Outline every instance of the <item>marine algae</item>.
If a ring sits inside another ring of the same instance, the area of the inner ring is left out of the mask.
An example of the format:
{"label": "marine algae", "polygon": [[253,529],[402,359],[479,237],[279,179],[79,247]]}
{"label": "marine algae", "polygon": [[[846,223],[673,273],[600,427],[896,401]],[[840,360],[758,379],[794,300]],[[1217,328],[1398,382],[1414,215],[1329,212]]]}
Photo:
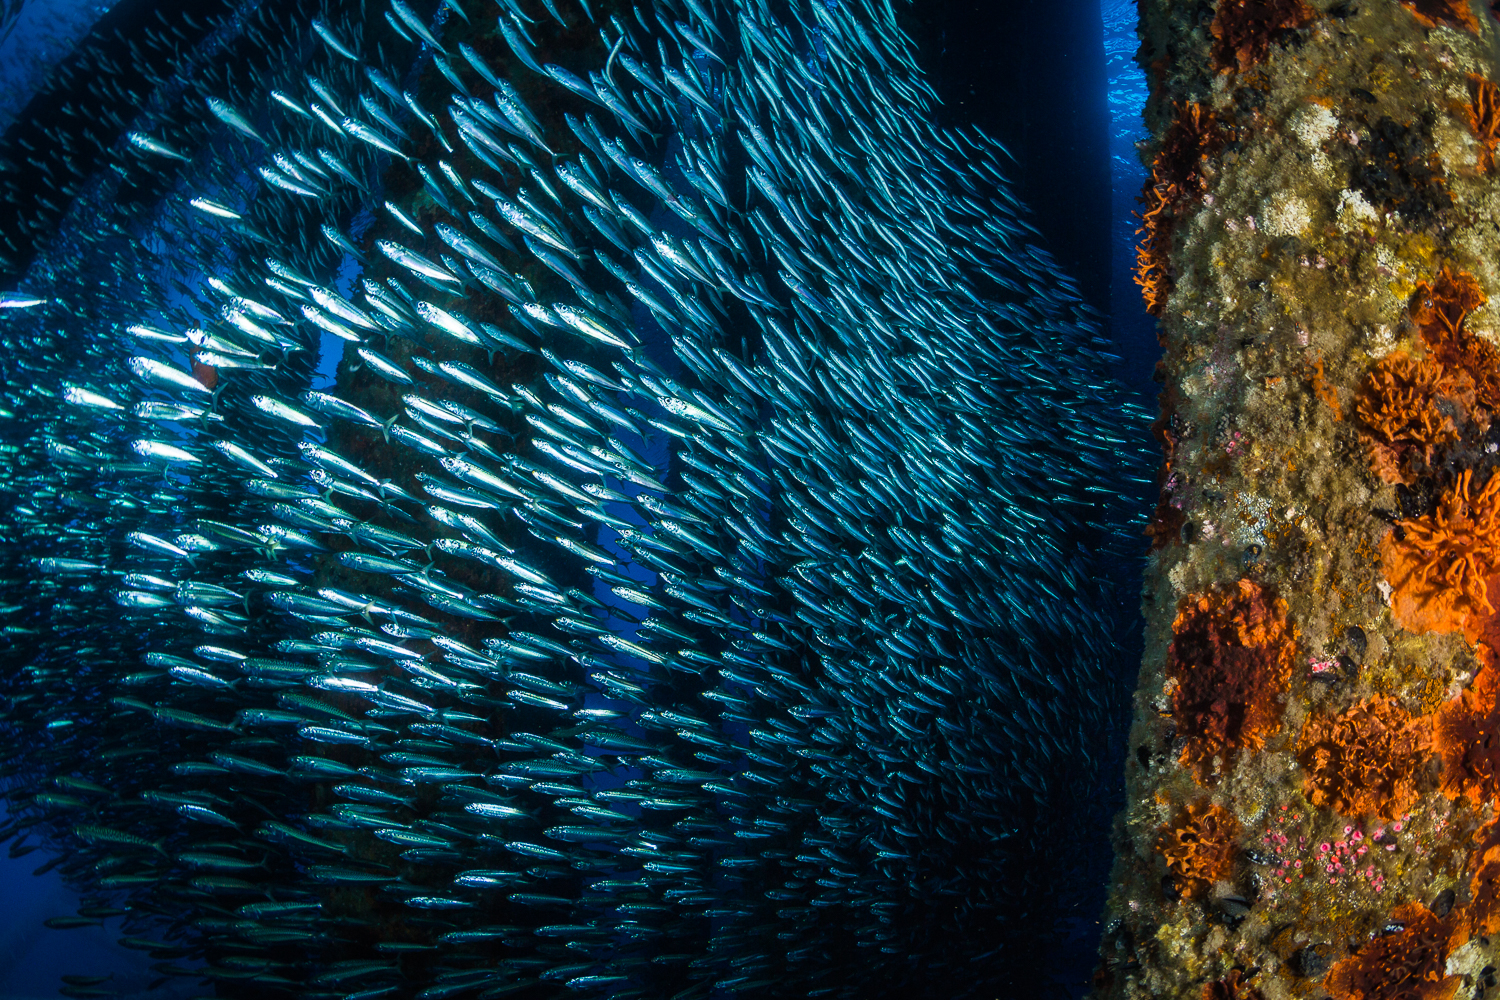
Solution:
{"label": "marine algae", "polygon": [[1492,413],[1500,408],[1500,349],[1469,331],[1466,326],[1468,315],[1487,303],[1488,298],[1473,274],[1444,265],[1432,281],[1420,280],[1410,299],[1408,310],[1411,321],[1419,331],[1424,342],[1432,349],[1434,358],[1444,366],[1466,372],[1474,382],[1478,403]]}
{"label": "marine algae", "polygon": [[1500,933],[1500,821],[1492,820],[1473,835],[1473,849],[1466,867],[1473,873],[1468,884],[1469,901],[1463,910],[1464,929],[1469,936],[1490,936]]}
{"label": "marine algae", "polygon": [[1257,970],[1231,969],[1225,978],[1203,985],[1202,1000],[1265,1000],[1264,994],[1249,981]]}
{"label": "marine algae", "polygon": [[1183,208],[1201,196],[1205,187],[1204,168],[1232,137],[1232,131],[1203,103],[1189,102],[1181,106],[1154,159],[1140,199],[1145,207],[1137,216],[1141,223],[1136,233],[1142,237],[1137,246],[1134,280],[1142,290],[1148,313],[1159,316],[1171,291],[1173,276],[1170,260],[1175,218]]}
{"label": "marine algae", "polygon": [[1479,30],[1479,22],[1467,0],[1401,0],[1402,4],[1411,12],[1418,22],[1427,27],[1445,26],[1475,32]]}
{"label": "marine algae", "polygon": [[1481,76],[1471,74],[1469,78],[1472,95],[1471,103],[1466,110],[1471,128],[1484,149],[1481,165],[1484,170],[1493,170],[1495,149],[1500,145],[1500,86]]}
{"label": "marine algae", "polygon": [[1443,761],[1443,793],[1452,798],[1468,798],[1477,808],[1500,798],[1500,673],[1492,666],[1483,668],[1464,692],[1457,698],[1442,705],[1436,715],[1434,726],[1434,744]]}
{"label": "marine algae", "polygon": [[[1494,985],[1500,927],[1500,736],[1500,439],[1492,419],[1500,402],[1500,317],[1490,301],[1500,286],[1500,188],[1495,171],[1497,26],[1475,6],[1438,0],[1310,3],[1314,15],[1243,57],[1227,27],[1248,5],[1220,1],[1209,11],[1161,0],[1142,0],[1139,60],[1153,87],[1145,116],[1156,138],[1141,154],[1151,170],[1137,276],[1163,345],[1161,438],[1168,452],[1146,576],[1146,640],[1096,990],[1102,998],[1195,1000],[1257,991],[1271,1000],[1478,997]],[[1232,866],[1205,892],[1162,868],[1168,836],[1206,796],[1241,830]],[[1195,151],[1206,120],[1231,139],[1205,158]],[[1275,626],[1240,629],[1234,608],[1255,603],[1270,613],[1245,615]]]}

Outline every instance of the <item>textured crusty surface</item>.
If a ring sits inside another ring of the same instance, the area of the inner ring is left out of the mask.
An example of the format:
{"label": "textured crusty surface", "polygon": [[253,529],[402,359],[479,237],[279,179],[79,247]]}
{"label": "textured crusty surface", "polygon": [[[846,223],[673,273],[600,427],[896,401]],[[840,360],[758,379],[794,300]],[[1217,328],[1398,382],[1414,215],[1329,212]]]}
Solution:
{"label": "textured crusty surface", "polygon": [[1500,322],[1500,173],[1494,165],[1497,22],[1485,4],[1383,1],[1141,0],[1141,61],[1152,87],[1141,283],[1160,320],[1164,467],[1144,596],[1147,632],[1127,768],[1128,806],[1116,824],[1117,859],[1095,989],[1104,997],[1467,997],[1492,984],[1499,846],[1493,823],[1500,765],[1495,647],[1500,640],[1500,477]]}

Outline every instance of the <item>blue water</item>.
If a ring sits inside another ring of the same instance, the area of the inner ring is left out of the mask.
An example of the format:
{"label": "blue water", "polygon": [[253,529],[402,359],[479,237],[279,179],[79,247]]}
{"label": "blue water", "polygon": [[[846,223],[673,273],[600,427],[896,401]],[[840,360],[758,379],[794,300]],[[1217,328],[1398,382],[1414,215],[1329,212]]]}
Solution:
{"label": "blue water", "polygon": [[[0,983],[0,1000],[24,1000],[56,996],[60,975],[110,976],[103,986],[125,997],[188,997],[205,991],[190,981],[174,980],[164,989],[147,994],[144,987],[158,977],[147,955],[118,946],[118,923],[72,930],[44,929],[43,920],[73,914],[81,903],[56,871],[34,877],[33,870],[51,855],[38,850],[19,858],[0,855]],[[1136,48],[1134,0],[1099,0],[1108,105],[1109,216],[1107,299],[1112,337],[1123,360],[1120,375],[1144,403],[1151,404],[1156,390],[1150,378],[1156,355],[1153,320],[1146,315],[1130,275],[1133,256],[1136,200],[1145,175],[1134,146],[1146,135],[1140,119],[1146,84],[1132,57]],[[113,3],[107,0],[0,0],[0,128],[8,126],[51,69]],[[331,385],[344,343],[326,335],[318,365],[319,383]],[[1096,931],[1093,920],[1081,918],[1076,929],[1079,955],[1089,954]],[[1078,984],[1087,969],[1062,969],[1059,979]],[[351,281],[356,268],[351,258],[341,282]]]}
{"label": "blue water", "polygon": [[1145,312],[1141,295],[1132,278],[1133,274],[1137,202],[1147,173],[1138,156],[1136,144],[1148,136],[1141,117],[1148,90],[1144,74],[1134,61],[1137,45],[1135,0],[1101,0],[1109,107],[1109,152],[1111,185],[1110,242],[1110,323],[1113,338],[1124,361],[1121,378],[1140,395],[1140,402],[1155,410],[1156,385],[1150,380],[1158,353],[1155,337],[1155,321]]}
{"label": "blue water", "polygon": [[19,858],[0,856],[0,899],[4,903],[0,916],[0,1000],[39,1000],[56,997],[61,975],[106,976],[111,978],[99,987],[117,991],[122,1000],[150,997],[171,1000],[192,996],[200,992],[190,981],[175,981],[149,994],[145,988],[159,977],[147,955],[117,945],[118,921],[112,921],[106,926],[53,931],[42,924],[48,918],[72,916],[80,905],[78,895],[69,889],[56,871],[35,877],[32,873],[49,855],[39,850]]}
{"label": "blue water", "polygon": [[0,0],[0,130],[8,127],[29,98],[40,86],[48,73],[87,33],[97,19],[114,5],[115,0]]}

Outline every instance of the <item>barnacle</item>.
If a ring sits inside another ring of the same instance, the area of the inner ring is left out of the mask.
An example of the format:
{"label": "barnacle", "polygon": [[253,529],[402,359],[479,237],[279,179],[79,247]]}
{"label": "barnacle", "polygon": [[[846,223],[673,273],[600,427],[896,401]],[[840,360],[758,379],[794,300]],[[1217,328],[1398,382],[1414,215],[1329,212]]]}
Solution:
{"label": "barnacle", "polygon": [[1424,340],[1432,349],[1435,360],[1447,369],[1465,371],[1474,381],[1477,403],[1492,412],[1500,408],[1500,350],[1469,332],[1465,326],[1466,316],[1487,301],[1487,297],[1473,275],[1464,271],[1455,272],[1445,264],[1432,283],[1420,282],[1409,302],[1408,312],[1413,324],[1419,329]]}
{"label": "barnacle", "polygon": [[1231,970],[1225,978],[1207,983],[1203,987],[1202,1000],[1264,1000],[1264,993],[1247,981],[1254,972],[1247,973],[1241,969],[1237,968]]}
{"label": "barnacle", "polygon": [[1428,358],[1413,358],[1398,350],[1379,361],[1360,386],[1355,409],[1376,470],[1384,481],[1412,483],[1422,468],[1431,464],[1436,447],[1460,437],[1453,420],[1439,405],[1439,398],[1450,398],[1465,410],[1472,407],[1474,397],[1472,379],[1463,371],[1447,374],[1441,365]]}
{"label": "barnacle", "polygon": [[1257,750],[1280,725],[1278,696],[1289,682],[1296,649],[1286,621],[1286,604],[1261,585],[1244,578],[1228,588],[1218,589],[1188,599],[1173,624],[1174,638],[1169,649],[1168,673],[1176,683],[1171,700],[1179,734],[1187,739],[1181,754],[1181,763],[1195,767],[1201,779],[1217,755],[1229,755],[1241,749]]}
{"label": "barnacle", "polygon": [[1500,142],[1500,87],[1481,76],[1470,74],[1469,79],[1473,100],[1466,110],[1472,130],[1484,149],[1481,159],[1483,168],[1487,170],[1494,166],[1494,153]]}
{"label": "barnacle", "polygon": [[1451,798],[1466,797],[1478,805],[1500,796],[1500,674],[1493,668],[1482,669],[1460,697],[1445,704],[1437,714],[1434,725],[1434,744],[1443,761],[1443,792]]}
{"label": "barnacle", "polygon": [[1288,32],[1306,26],[1315,18],[1317,12],[1301,0],[1219,0],[1210,30],[1214,38],[1211,56],[1220,72],[1245,71],[1266,58],[1271,43]]}
{"label": "barnacle", "polygon": [[1420,904],[1406,903],[1392,912],[1392,922],[1403,927],[1399,931],[1378,936],[1367,942],[1353,955],[1334,965],[1323,984],[1335,1000],[1451,1000],[1463,977],[1445,975],[1447,957],[1458,936],[1452,924],[1440,919]]}
{"label": "barnacle", "polygon": [[1419,518],[1404,520],[1381,541],[1380,550],[1385,576],[1392,588],[1391,606],[1396,623],[1416,633],[1478,629],[1483,616],[1495,612],[1487,596],[1487,578],[1500,569],[1500,475],[1493,475],[1477,494],[1471,485],[1472,471],[1461,472],[1456,483],[1440,497],[1436,510]]}
{"label": "barnacle", "polygon": [[1184,895],[1199,897],[1215,882],[1228,878],[1232,872],[1239,826],[1230,812],[1205,800],[1188,805],[1173,822],[1162,828],[1157,838],[1157,847]]}
{"label": "barnacle", "polygon": [[1427,27],[1445,26],[1462,29],[1477,33],[1479,29],[1479,22],[1470,9],[1468,0],[1402,0],[1403,5],[1409,9],[1420,23]]}
{"label": "barnacle", "polygon": [[1372,815],[1390,821],[1409,809],[1419,796],[1418,780],[1430,747],[1430,731],[1425,719],[1415,719],[1391,699],[1376,698],[1356,705],[1336,717],[1316,716],[1307,722],[1298,741],[1297,757],[1305,773],[1305,791],[1310,803],[1351,817]]}

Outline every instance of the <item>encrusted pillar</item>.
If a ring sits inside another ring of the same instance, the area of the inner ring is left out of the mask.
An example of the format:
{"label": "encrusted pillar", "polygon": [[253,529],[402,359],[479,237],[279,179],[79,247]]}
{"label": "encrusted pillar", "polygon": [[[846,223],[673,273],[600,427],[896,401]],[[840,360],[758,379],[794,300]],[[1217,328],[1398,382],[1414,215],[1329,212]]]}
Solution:
{"label": "encrusted pillar", "polygon": [[1144,198],[1138,281],[1160,326],[1162,485],[1144,594],[1147,635],[1127,764],[1128,806],[1117,825],[1117,858],[1096,985],[1100,997],[1431,999],[1491,995],[1500,972],[1500,451],[1500,65],[1495,12],[1465,0],[1141,0],[1141,63],[1150,77],[1151,176]]}

